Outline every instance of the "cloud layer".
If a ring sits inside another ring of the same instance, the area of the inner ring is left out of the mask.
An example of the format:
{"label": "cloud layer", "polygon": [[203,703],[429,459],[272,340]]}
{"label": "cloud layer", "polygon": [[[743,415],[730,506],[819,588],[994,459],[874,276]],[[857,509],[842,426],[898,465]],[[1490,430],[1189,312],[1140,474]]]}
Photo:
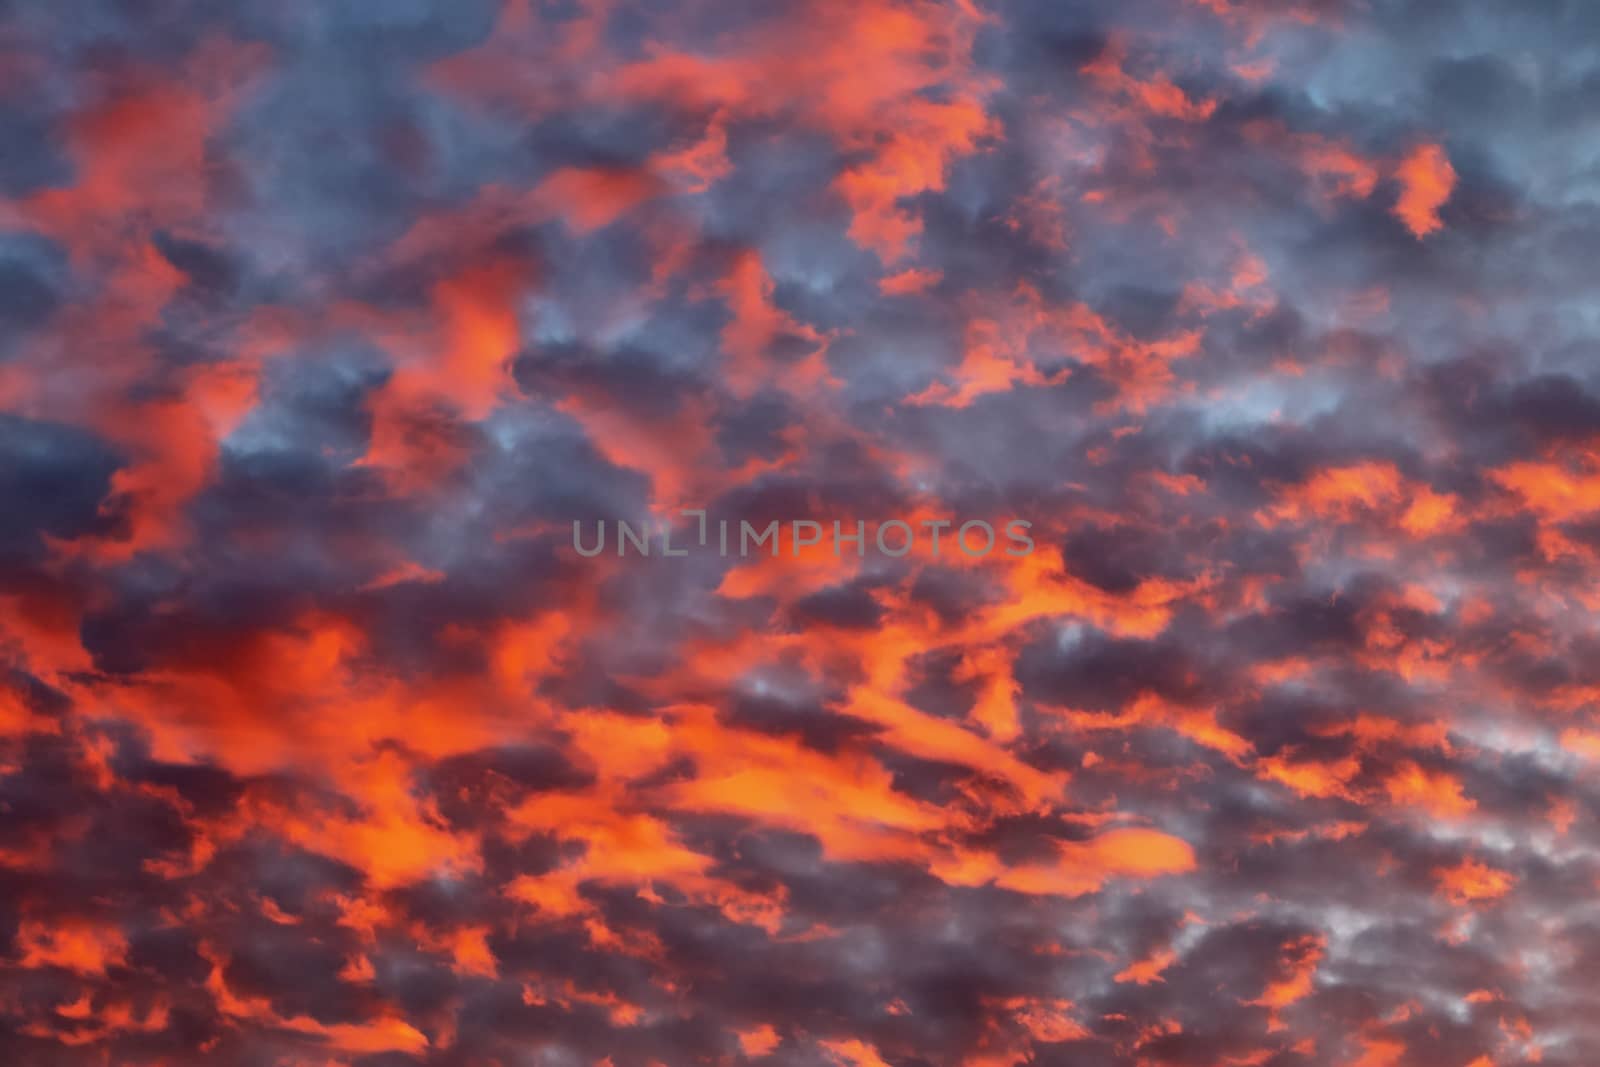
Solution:
{"label": "cloud layer", "polygon": [[[1600,5],[1472,0],[472,0],[83,3],[1,5],[0,400],[0,1060],[32,1065],[1019,1067],[1587,1067],[1595,1063],[1600,730],[1600,375],[1590,267],[1600,225],[1593,154]],[[920,532],[912,552],[651,555],[574,552],[573,522],[696,523],[681,508],[733,523],[907,521]],[[1032,554],[931,552],[923,523],[1029,520]]]}

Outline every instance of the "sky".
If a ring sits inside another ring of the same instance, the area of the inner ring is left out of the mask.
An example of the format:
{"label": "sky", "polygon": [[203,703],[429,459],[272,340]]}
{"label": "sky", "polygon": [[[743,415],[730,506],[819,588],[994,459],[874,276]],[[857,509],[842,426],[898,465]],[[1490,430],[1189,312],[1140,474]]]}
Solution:
{"label": "sky", "polygon": [[[1600,785],[1600,323],[1592,280],[1600,233],[1600,4],[1580,0],[631,0],[0,0],[0,1061],[25,1067],[1521,1067],[1600,1063]],[[779,533],[749,552],[717,550],[720,523]],[[618,523],[651,533],[645,551],[617,551]],[[902,522],[906,548],[884,552],[873,533]]]}

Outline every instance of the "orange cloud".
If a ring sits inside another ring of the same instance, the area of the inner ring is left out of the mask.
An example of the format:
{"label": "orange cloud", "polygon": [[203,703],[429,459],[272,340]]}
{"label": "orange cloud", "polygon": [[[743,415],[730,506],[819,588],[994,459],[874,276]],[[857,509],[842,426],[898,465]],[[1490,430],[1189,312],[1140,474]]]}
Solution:
{"label": "orange cloud", "polygon": [[1419,240],[1443,227],[1438,212],[1449,199],[1456,185],[1457,175],[1443,148],[1436,144],[1426,143],[1416,147],[1398,166],[1396,176],[1402,191],[1393,212]]}
{"label": "orange cloud", "polygon": [[1436,869],[1433,873],[1442,894],[1458,906],[1468,906],[1475,903],[1497,900],[1507,895],[1515,885],[1515,877],[1508,872],[1491,867],[1475,859],[1467,858],[1454,867]]}

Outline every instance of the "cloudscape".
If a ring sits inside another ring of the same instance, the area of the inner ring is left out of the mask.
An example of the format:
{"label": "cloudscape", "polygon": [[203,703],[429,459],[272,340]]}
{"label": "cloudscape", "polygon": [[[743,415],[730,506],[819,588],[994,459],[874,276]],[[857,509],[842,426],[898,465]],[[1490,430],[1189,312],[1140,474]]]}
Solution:
{"label": "cloudscape", "polygon": [[1600,304],[1600,3],[1558,0],[15,0],[0,7],[0,1063],[22,1067],[1591,1067],[1600,1062],[1600,785]]}

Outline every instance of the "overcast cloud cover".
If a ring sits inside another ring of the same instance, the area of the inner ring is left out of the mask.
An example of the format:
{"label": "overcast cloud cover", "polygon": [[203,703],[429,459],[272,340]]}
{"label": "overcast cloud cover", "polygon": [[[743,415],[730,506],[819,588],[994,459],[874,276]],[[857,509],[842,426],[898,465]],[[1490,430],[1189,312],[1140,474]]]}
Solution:
{"label": "overcast cloud cover", "polygon": [[[1600,314],[1600,3],[1555,0],[0,0],[0,1062],[31,1067],[213,1064],[243,1067],[692,1067],[1591,1067],[1600,1061],[1600,786]],[[869,552],[622,557],[573,551],[572,522],[671,521],[692,542],[690,508],[733,523],[868,521]],[[932,553],[923,521],[1031,521],[1031,555]],[[869,550],[872,527],[897,518],[922,532],[903,558]]]}

